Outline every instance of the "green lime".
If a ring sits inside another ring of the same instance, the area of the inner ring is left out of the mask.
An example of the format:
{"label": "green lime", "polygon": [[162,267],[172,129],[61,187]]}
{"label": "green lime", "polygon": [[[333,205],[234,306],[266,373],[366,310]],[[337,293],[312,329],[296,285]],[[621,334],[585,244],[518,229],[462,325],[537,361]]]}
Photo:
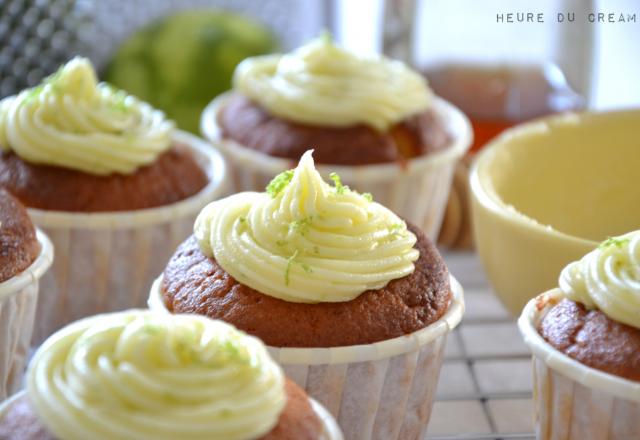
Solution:
{"label": "green lime", "polygon": [[173,15],[147,25],[127,39],[117,51],[106,69],[105,80],[161,109],[183,129],[197,134],[200,113],[214,97],[230,88],[232,75],[237,63],[248,57],[273,52],[278,48],[277,40],[271,32],[261,24],[236,14],[212,10],[192,10]]}

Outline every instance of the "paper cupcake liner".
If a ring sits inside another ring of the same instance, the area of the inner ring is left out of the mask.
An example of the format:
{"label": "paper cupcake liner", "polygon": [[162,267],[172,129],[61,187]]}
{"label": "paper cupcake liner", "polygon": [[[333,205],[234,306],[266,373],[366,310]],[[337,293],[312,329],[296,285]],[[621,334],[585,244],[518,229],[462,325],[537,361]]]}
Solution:
{"label": "paper cupcake liner", "polygon": [[[459,283],[451,276],[453,300],[448,310],[442,318],[425,328],[405,336],[370,344],[328,348],[286,348],[268,347],[273,358],[283,367],[285,374],[325,407],[337,420],[347,439],[378,439],[383,440],[418,439],[423,438],[428,424],[443,358],[443,351],[448,333],[458,325],[464,312],[463,290]],[[168,312],[162,299],[162,276],[153,285],[148,302],[150,309]]]}
{"label": "paper cupcake liner", "polygon": [[337,423],[335,419],[323,406],[314,399],[310,398],[310,402],[313,410],[321,421],[322,423],[323,431],[320,440],[344,440],[341,430]]}
{"label": "paper cupcake liner", "polygon": [[195,218],[204,206],[221,195],[224,190],[225,164],[219,152],[198,138],[180,131],[176,136],[177,141],[190,147],[197,161],[207,173],[210,183],[194,196],[170,205],[149,209],[121,212],[97,213],[77,213],[29,209],[32,220],[48,234],[56,249],[56,257],[52,269],[42,280],[43,292],[38,303],[33,341],[36,346],[52,333],[66,324],[86,316],[131,308],[144,307],[148,290],[157,273],[162,270],[178,245],[191,234]]}
{"label": "paper cupcake liner", "polygon": [[[313,399],[310,399],[310,401],[312,408],[322,423],[323,432],[321,433],[320,440],[345,440],[340,429],[335,420],[322,405]],[[13,394],[6,400],[0,404],[0,420],[1,422],[14,404],[25,396],[26,391],[20,391],[20,392]]]}
{"label": "paper cupcake liner", "polygon": [[27,357],[29,353],[32,333],[38,296],[39,282],[41,278],[51,265],[53,258],[53,246],[45,234],[38,230],[36,232],[41,249],[37,258],[26,270],[4,282],[0,283],[0,401],[17,391],[21,385]]}
{"label": "paper cupcake liner", "polygon": [[[326,179],[331,171],[339,174],[343,182],[359,192],[370,192],[375,200],[421,228],[432,241],[436,240],[445,210],[451,185],[453,174],[457,161],[465,154],[472,142],[472,130],[468,119],[455,106],[437,97],[434,102],[434,109],[442,118],[453,138],[450,145],[444,150],[409,160],[406,164],[395,163],[355,166],[319,165],[316,167]],[[202,135],[220,149],[228,162],[230,179],[235,191],[263,191],[272,178],[280,172],[295,167],[297,161],[270,156],[251,149],[231,140],[223,139],[220,128],[217,123],[217,113],[230,95],[226,93],[213,100],[202,113],[200,124]]]}
{"label": "paper cupcake liner", "polygon": [[[640,437],[640,382],[635,382],[591,368],[576,361],[554,348],[539,335],[537,328],[541,315],[536,306],[535,298],[528,303],[519,319],[518,324],[525,341],[533,353],[534,383],[534,399],[537,439],[566,440],[628,440]],[[561,293],[557,288],[544,294],[551,297],[558,297]]]}

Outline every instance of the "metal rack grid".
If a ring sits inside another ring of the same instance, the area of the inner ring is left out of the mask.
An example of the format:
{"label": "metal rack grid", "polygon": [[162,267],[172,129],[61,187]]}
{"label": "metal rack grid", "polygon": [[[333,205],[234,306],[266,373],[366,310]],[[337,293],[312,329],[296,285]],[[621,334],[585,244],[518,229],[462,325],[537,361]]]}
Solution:
{"label": "metal rack grid", "polygon": [[468,252],[443,254],[451,272],[465,287],[466,312],[462,323],[449,337],[436,398],[426,440],[474,440],[505,439],[534,440],[533,426],[532,377],[530,354],[521,339],[515,323],[493,293],[485,277],[476,254]]}

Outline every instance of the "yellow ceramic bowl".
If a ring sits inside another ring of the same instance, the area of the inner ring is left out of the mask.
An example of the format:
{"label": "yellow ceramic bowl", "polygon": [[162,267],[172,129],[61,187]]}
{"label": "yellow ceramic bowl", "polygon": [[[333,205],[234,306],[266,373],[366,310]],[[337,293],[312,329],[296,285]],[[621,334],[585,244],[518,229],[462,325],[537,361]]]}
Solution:
{"label": "yellow ceramic bowl", "polygon": [[491,142],[478,157],[471,171],[472,211],[478,252],[495,291],[512,314],[517,317],[529,299],[555,286],[561,269],[568,263],[581,257],[606,238],[640,228],[640,109],[616,112],[572,114],[542,119],[515,127]]}

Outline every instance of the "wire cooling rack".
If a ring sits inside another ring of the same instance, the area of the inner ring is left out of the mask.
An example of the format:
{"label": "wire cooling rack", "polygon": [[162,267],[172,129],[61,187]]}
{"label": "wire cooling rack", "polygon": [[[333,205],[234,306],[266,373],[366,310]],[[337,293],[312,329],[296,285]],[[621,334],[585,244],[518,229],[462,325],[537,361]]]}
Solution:
{"label": "wire cooling rack", "polygon": [[445,358],[426,440],[479,440],[502,439],[535,440],[533,424],[532,382],[531,357],[518,332],[516,324],[492,292],[486,279],[476,254],[468,252],[443,253],[451,273],[461,282],[465,290],[466,312],[462,324],[448,337]]}

